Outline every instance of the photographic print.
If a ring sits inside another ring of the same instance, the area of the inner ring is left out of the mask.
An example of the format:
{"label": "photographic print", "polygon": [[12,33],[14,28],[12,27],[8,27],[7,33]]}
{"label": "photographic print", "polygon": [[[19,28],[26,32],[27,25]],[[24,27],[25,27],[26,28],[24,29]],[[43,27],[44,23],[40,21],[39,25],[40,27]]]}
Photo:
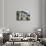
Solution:
{"label": "photographic print", "polygon": [[16,11],[16,18],[19,22],[19,19],[21,21],[25,21],[26,19],[26,21],[30,20],[30,14],[24,11]]}

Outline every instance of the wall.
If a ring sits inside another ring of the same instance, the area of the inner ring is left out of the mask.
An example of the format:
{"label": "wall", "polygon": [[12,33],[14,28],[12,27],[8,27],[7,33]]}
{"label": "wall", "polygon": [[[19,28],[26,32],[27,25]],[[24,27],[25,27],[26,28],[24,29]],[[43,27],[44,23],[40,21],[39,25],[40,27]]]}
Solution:
{"label": "wall", "polygon": [[42,12],[42,16],[43,20],[42,18],[43,22],[42,20],[43,25],[42,23],[43,27],[43,37],[46,37],[46,0],[43,0],[43,4],[42,8],[43,8]]}
{"label": "wall", "polygon": [[0,0],[0,27],[4,26],[3,25],[3,2],[4,1]]}
{"label": "wall", "polygon": [[2,29],[3,26],[3,0],[0,0],[0,33],[2,33],[1,27]]}
{"label": "wall", "polygon": [[[5,7],[4,5],[5,9],[5,14],[4,12],[5,16],[4,15],[5,19],[4,23],[5,21],[5,27],[9,27],[12,28],[12,31],[17,32],[33,32],[35,28],[43,26],[42,25],[42,0],[5,0]],[[32,20],[28,21],[17,21],[16,18],[16,11],[18,10],[22,10],[29,11],[30,15],[31,15],[30,18]]]}

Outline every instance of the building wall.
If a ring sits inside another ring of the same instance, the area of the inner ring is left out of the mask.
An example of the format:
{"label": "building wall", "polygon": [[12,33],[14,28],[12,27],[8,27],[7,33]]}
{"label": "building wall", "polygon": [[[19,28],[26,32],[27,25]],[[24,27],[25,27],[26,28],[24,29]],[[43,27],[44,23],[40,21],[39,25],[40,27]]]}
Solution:
{"label": "building wall", "polygon": [[[33,32],[35,28],[43,26],[42,25],[42,0],[5,0],[5,7],[4,5],[5,9],[5,14],[4,19],[5,17],[4,21],[5,19],[4,23],[5,21],[5,27],[8,27],[12,29],[12,31],[17,32]],[[30,17],[30,21],[17,21],[16,18],[16,12],[17,10],[21,10],[28,11],[29,12],[31,16]]]}

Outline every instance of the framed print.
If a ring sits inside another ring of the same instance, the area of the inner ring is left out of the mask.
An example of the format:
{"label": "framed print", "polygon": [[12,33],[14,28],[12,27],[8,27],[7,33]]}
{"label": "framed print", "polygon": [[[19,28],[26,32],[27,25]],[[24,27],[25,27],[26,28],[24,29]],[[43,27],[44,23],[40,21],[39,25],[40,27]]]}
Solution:
{"label": "framed print", "polygon": [[19,20],[23,21],[21,20],[26,20],[26,21],[30,20],[30,14],[26,13],[28,12],[22,11],[16,11],[16,18],[19,22]]}

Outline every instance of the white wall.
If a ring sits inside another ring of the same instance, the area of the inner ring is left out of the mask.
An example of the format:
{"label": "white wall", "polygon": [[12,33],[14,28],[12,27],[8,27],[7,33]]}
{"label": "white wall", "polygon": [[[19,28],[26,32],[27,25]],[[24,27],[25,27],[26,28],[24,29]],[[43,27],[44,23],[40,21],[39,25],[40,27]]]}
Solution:
{"label": "white wall", "polygon": [[42,8],[43,8],[42,12],[42,16],[43,20],[42,18],[43,22],[42,20],[43,30],[43,37],[46,37],[46,0],[43,0],[43,2],[42,6],[43,4]]}
{"label": "white wall", "polygon": [[0,27],[4,26],[3,25],[3,2],[4,1],[0,0]]}
{"label": "white wall", "polygon": [[[3,26],[3,0],[0,0],[0,28],[4,27]],[[0,34],[2,32],[0,29]]]}
{"label": "white wall", "polygon": [[[5,26],[7,26],[10,25],[10,27],[13,29],[13,31],[15,31],[15,32],[33,32],[35,28],[40,27],[42,25],[42,0],[5,0]],[[30,17],[31,20],[30,21],[18,21],[16,20],[16,12],[17,10],[25,10],[25,11],[29,11],[31,16]],[[13,25],[11,26],[11,25]],[[12,27],[13,26],[13,27]]]}

